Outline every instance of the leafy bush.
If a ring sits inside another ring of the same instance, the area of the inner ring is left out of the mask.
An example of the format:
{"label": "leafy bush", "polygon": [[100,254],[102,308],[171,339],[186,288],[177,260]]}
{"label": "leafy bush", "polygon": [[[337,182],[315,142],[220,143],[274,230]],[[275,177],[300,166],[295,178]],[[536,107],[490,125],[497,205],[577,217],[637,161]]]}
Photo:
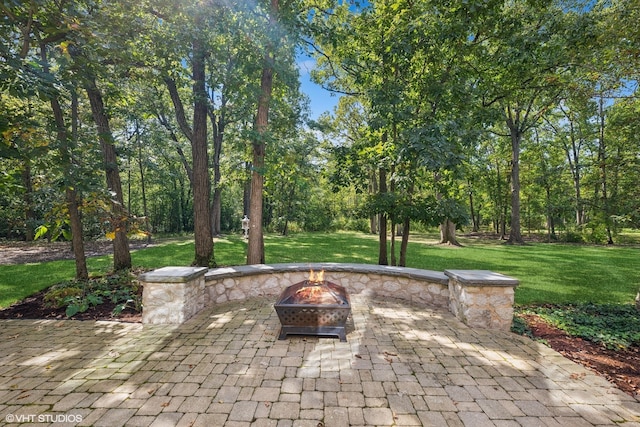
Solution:
{"label": "leafy bush", "polygon": [[583,243],[585,239],[584,240],[584,236],[581,233],[573,231],[568,231],[563,234],[562,239],[564,242],[571,243]]}
{"label": "leafy bush", "polygon": [[359,232],[368,234],[370,231],[370,223],[368,218],[347,217],[336,218],[332,224],[332,228],[338,230],[343,230]]}
{"label": "leafy bush", "polygon": [[73,280],[57,284],[51,287],[44,297],[46,303],[53,307],[59,308],[66,307],[65,313],[67,317],[72,317],[77,314],[85,312],[91,308],[109,301],[116,305],[111,314],[115,317],[119,315],[127,308],[137,311],[141,311],[141,289],[131,272],[125,271],[108,276],[92,278],[87,281],[81,281]]}
{"label": "leafy bush", "polygon": [[528,337],[533,338],[532,332],[524,319],[518,316],[514,316],[512,322],[511,331],[519,335],[523,335]]}
{"label": "leafy bush", "polygon": [[633,304],[602,304],[585,303],[579,304],[562,306],[556,305],[546,305],[519,309],[523,313],[536,314],[549,323],[573,336],[582,338],[602,345],[609,349],[625,349],[632,346],[640,346],[640,313]]}
{"label": "leafy bush", "polygon": [[53,287],[45,294],[44,299],[45,304],[49,307],[57,308],[61,308],[66,305],[66,301],[73,298],[77,298],[81,297],[84,293],[83,289],[79,287],[72,286],[72,283],[70,281],[69,286],[57,287],[58,286]]}

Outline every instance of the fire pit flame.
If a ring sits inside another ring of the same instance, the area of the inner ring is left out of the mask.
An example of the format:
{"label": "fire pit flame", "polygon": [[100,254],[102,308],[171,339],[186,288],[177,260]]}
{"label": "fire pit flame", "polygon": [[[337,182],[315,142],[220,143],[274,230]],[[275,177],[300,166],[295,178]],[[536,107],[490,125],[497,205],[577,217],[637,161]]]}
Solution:
{"label": "fire pit flame", "polygon": [[310,273],[309,275],[308,282],[313,283],[320,283],[324,282],[324,270],[320,271],[319,273],[315,273],[313,269],[310,269]]}

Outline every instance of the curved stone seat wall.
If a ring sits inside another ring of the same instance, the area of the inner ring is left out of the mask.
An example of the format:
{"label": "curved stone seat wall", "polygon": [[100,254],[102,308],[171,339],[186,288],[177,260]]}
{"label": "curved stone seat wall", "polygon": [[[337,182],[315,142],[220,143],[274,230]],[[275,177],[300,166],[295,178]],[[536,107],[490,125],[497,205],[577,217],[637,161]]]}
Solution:
{"label": "curved stone seat wall", "polygon": [[310,270],[324,271],[325,280],[341,285],[351,294],[364,294],[403,299],[420,305],[447,308],[458,318],[469,326],[482,328],[508,330],[511,325],[513,313],[514,289],[518,284],[518,280],[490,271],[480,270],[447,270],[443,272],[410,268],[360,264],[310,263],[306,264],[283,264],[239,266],[210,269],[195,267],[166,267],[141,275],[139,279],[143,286],[143,323],[163,324],[182,323],[208,305],[256,297],[271,297],[276,298],[287,287],[308,279]]}
{"label": "curved stone seat wall", "polygon": [[315,264],[283,264],[236,266],[209,270],[205,275],[206,292],[205,296],[205,304],[226,302],[260,296],[270,296],[277,297],[286,287],[307,280],[311,269],[316,272],[324,271],[325,280],[343,286],[350,295],[363,293],[398,298],[421,304],[447,308],[449,301],[448,277],[443,272],[407,268],[357,264],[313,263]]}

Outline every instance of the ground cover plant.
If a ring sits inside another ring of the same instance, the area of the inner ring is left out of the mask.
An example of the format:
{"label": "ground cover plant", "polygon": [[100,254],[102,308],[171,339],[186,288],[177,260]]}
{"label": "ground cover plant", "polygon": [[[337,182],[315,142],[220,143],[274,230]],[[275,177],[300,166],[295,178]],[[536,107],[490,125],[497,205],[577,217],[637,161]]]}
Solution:
{"label": "ground cover plant", "polygon": [[513,331],[522,334],[532,336],[532,332],[524,320],[528,316],[534,315],[542,319],[550,325],[564,331],[569,335],[587,340],[600,345],[610,350],[626,350],[632,347],[640,347],[640,313],[633,304],[588,303],[562,305],[554,304],[523,306],[516,306]]}
{"label": "ground cover plant", "polygon": [[128,308],[139,313],[142,308],[141,287],[136,279],[136,274],[126,270],[103,276],[92,278],[86,281],[70,280],[54,285],[46,290],[44,294],[44,302],[46,306],[53,308],[64,308],[66,317],[73,317],[79,313],[83,313],[94,307],[108,302],[113,306],[112,314],[115,318]]}

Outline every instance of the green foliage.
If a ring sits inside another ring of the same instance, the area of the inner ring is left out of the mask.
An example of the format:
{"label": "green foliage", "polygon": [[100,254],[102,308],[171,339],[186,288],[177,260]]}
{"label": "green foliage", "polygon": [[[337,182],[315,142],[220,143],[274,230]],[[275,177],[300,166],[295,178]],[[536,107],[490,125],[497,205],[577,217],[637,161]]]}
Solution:
{"label": "green foliage", "polygon": [[47,237],[51,241],[57,241],[62,238],[65,240],[70,241],[72,237],[71,232],[69,228],[69,219],[60,219],[55,221],[51,224],[42,224],[36,228],[35,233],[34,240],[37,240],[43,237]]}
{"label": "green foliage", "polygon": [[82,298],[85,292],[82,287],[73,286],[72,281],[64,284],[52,287],[44,296],[44,301],[47,306],[55,308],[61,308],[65,306],[69,300],[73,300],[77,298]]}
{"label": "green foliage", "polygon": [[585,226],[585,230],[583,234],[585,241],[589,243],[598,244],[602,244],[607,243],[608,238],[606,224],[595,220]]}
{"label": "green foliage", "polygon": [[51,306],[57,308],[67,307],[65,313],[67,317],[72,317],[77,314],[85,312],[91,308],[104,303],[108,301],[115,305],[112,315],[116,318],[126,308],[130,308],[136,311],[141,311],[141,290],[133,275],[125,271],[121,271],[115,274],[91,279],[87,281],[71,280],[54,285],[46,293],[44,299]]}
{"label": "green foliage", "polygon": [[364,218],[359,218],[351,216],[342,216],[335,219],[332,224],[332,228],[336,230],[340,230],[347,231],[365,233],[370,233],[370,223],[368,219]]}
{"label": "green foliage", "polygon": [[[611,350],[622,349],[640,345],[640,313],[633,304],[604,304],[583,303],[579,304],[521,307],[517,312],[525,314],[536,314],[549,323],[573,336],[579,337],[602,345]],[[521,329],[517,325],[516,330]]]}
{"label": "green foliage", "polygon": [[563,233],[562,238],[563,241],[567,243],[583,243],[584,241],[584,237],[581,233],[571,230],[566,231],[568,232]]}
{"label": "green foliage", "polygon": [[519,335],[527,336],[533,339],[533,333],[529,327],[524,319],[520,316],[514,315],[511,328],[511,332],[513,332]]}

